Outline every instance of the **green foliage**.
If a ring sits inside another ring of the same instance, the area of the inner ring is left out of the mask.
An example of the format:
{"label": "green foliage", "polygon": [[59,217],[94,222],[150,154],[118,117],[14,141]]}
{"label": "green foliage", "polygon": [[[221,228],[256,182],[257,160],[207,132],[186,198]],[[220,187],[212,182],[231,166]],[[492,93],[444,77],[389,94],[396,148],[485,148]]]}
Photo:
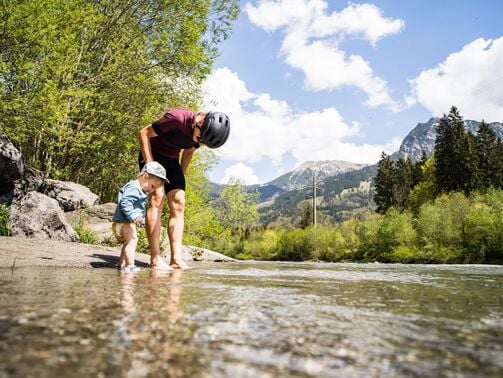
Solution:
{"label": "green foliage", "polygon": [[79,237],[81,243],[90,244],[98,244],[98,240],[97,236],[93,233],[89,226],[89,224],[86,218],[81,214],[80,213],[78,223],[73,227],[75,231]]}
{"label": "green foliage", "polygon": [[435,142],[435,170],[436,176],[437,192],[442,193],[447,193],[453,191],[463,191],[467,194],[476,187],[477,167],[477,158],[471,137],[465,131],[463,121],[456,107],[452,106],[448,115],[444,115],[440,120],[436,128],[437,134]]}
{"label": "green foliage", "polygon": [[277,256],[278,260],[295,261],[301,261],[310,260],[312,257],[312,253],[314,248],[315,242],[314,240],[308,237],[306,231],[299,229],[294,229],[283,233],[280,237],[278,244],[279,252]]}
{"label": "green foliage", "polygon": [[305,229],[300,228],[255,230],[247,236],[233,237],[225,251],[238,258],[297,261],[318,260],[334,262],[341,261],[370,261],[416,263],[503,262],[503,190],[491,189],[484,193],[476,193],[469,197],[460,191],[442,195],[436,199],[420,205],[416,217],[409,211],[401,211],[391,207],[384,215],[376,214],[369,214],[361,220],[352,219],[335,226],[323,225],[311,226]]}
{"label": "green foliage", "polygon": [[248,193],[240,181],[236,179],[230,179],[228,183],[223,189],[216,205],[219,219],[222,225],[229,230],[243,232],[256,224],[258,220],[258,212],[255,204],[259,195],[257,192],[252,193]]}
{"label": "green foliage", "polygon": [[435,173],[435,160],[433,156],[429,159],[425,160],[421,167],[422,171],[421,177],[421,181],[418,182],[411,191],[409,195],[408,208],[416,214],[418,213],[420,207],[424,204],[435,199],[436,194]]}
{"label": "green foliage", "polygon": [[0,204],[0,236],[10,236],[10,231],[8,226],[9,218],[9,211],[5,204]]}
{"label": "green foliage", "polygon": [[[204,173],[208,171],[216,164],[217,160],[215,154],[210,150],[201,148],[201,152],[195,153],[186,174],[186,202],[184,243],[188,245],[196,245],[205,248],[211,248],[218,242],[225,242],[229,237],[224,226],[220,223],[217,214],[217,210],[210,204],[210,183]],[[165,217],[163,224],[167,224],[167,219],[168,211],[164,211]]]}
{"label": "green foliage", "polygon": [[11,139],[23,152],[28,164],[44,171],[53,178],[79,182],[89,187],[105,201],[112,200],[120,186],[136,173],[138,146],[137,138],[138,130],[156,118],[167,108],[177,106],[198,107],[198,86],[210,71],[212,62],[218,53],[217,44],[228,36],[231,22],[237,17],[238,6],[236,0],[181,0],[175,1],[99,0],[95,1],[73,0],[23,1],[7,0],[2,2],[2,16],[0,20],[0,125]]}
{"label": "green foliage", "polygon": [[366,260],[388,261],[388,255],[397,247],[402,246],[414,245],[416,238],[416,232],[413,226],[411,213],[405,212],[401,212],[391,207],[376,225],[373,221],[372,224],[372,236],[366,245],[366,250],[363,255]]}
{"label": "green foliage", "polygon": [[377,206],[377,213],[383,214],[392,206],[393,202],[393,162],[389,156],[383,152],[380,160],[378,163],[377,173],[374,180],[375,184],[375,192],[374,201]]}
{"label": "green foliage", "polygon": [[478,160],[479,188],[483,189],[491,187],[502,188],[503,186],[503,157],[501,153],[503,151],[502,146],[503,144],[501,140],[491,128],[483,121],[482,122],[475,137],[475,143],[477,156]]}
{"label": "green foliage", "polygon": [[394,207],[401,211],[410,207],[411,192],[415,186],[420,185],[424,179],[423,167],[427,163],[427,159],[424,153],[422,159],[414,164],[410,158],[404,159],[399,159],[394,163],[389,156],[383,153],[379,162],[375,179],[375,190],[374,201],[377,206],[377,213],[384,214],[389,208]]}
{"label": "green foliage", "polygon": [[443,195],[439,197],[432,203],[428,203],[421,207],[417,220],[417,227],[420,240],[423,246],[462,248],[464,243],[464,219],[469,208],[468,198],[461,193],[453,193],[450,195]]}

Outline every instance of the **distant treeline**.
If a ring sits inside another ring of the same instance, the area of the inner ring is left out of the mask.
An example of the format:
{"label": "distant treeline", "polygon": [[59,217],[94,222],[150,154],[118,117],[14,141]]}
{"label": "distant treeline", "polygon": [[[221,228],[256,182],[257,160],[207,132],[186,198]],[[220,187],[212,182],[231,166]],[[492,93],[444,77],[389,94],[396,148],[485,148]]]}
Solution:
{"label": "distant treeline", "polygon": [[421,205],[415,214],[407,209],[402,212],[392,207],[384,214],[371,214],[360,220],[355,218],[334,226],[324,224],[305,228],[255,230],[247,233],[246,237],[235,238],[234,243],[229,244],[223,252],[239,258],[294,261],[317,260],[336,262],[358,261],[363,262],[438,263],[482,263],[486,262],[503,263],[503,190],[489,189],[485,194],[472,192],[468,197],[460,191],[441,195],[434,200]]}

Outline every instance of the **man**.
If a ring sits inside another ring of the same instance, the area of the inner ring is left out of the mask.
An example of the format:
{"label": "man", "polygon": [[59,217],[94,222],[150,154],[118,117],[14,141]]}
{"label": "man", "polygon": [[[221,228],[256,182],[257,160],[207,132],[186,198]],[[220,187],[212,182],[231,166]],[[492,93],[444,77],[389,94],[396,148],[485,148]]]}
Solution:
{"label": "man", "polygon": [[[219,147],[225,143],[229,135],[230,129],[230,120],[224,113],[216,112],[205,113],[201,112],[196,113],[183,108],[176,108],[168,111],[163,117],[142,129],[139,134],[141,154],[139,159],[140,169],[146,164],[155,161],[159,162],[166,170],[166,176],[169,182],[164,185],[164,190],[156,190],[151,196],[146,218],[146,227],[151,253],[151,267],[164,270],[189,268],[182,258],[182,242],[184,223],[185,195],[185,174],[196,149],[203,145],[213,148]],[[161,217],[165,196],[167,200],[170,213],[167,228],[170,246],[171,258],[169,266],[160,256]]]}

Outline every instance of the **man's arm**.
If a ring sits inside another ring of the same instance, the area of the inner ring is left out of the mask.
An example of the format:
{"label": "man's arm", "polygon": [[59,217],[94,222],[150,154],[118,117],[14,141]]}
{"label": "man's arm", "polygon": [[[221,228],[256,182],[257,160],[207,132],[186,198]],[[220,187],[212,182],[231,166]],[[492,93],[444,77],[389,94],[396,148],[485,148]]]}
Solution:
{"label": "man's arm", "polygon": [[184,174],[185,174],[188,167],[192,159],[192,157],[196,149],[194,148],[190,148],[192,149],[184,149],[182,153],[181,162],[181,167]]}
{"label": "man's arm", "polygon": [[151,150],[150,138],[156,137],[157,135],[153,128],[151,124],[141,129],[139,133],[139,137],[140,149],[145,162],[149,162],[154,161]]}

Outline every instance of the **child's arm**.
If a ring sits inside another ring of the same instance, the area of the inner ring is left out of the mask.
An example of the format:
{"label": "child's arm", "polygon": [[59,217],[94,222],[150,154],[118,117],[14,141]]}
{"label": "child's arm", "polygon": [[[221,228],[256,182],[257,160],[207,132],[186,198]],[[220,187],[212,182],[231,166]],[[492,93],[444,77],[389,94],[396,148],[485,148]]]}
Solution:
{"label": "child's arm", "polygon": [[144,215],[141,209],[134,206],[141,201],[145,201],[146,203],[146,198],[143,198],[137,190],[127,190],[122,196],[118,204],[118,205],[123,213],[128,219],[131,222],[136,222],[138,218],[143,218]]}

